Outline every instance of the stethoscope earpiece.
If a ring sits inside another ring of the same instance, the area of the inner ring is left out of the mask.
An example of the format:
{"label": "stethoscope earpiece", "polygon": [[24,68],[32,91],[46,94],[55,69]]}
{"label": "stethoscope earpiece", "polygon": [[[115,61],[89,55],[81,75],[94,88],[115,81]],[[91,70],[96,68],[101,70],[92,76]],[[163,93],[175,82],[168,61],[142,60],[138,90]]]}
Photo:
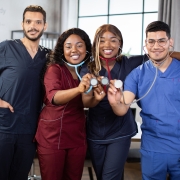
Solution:
{"label": "stethoscope earpiece", "polygon": [[104,85],[108,85],[109,83],[109,79],[107,77],[103,77],[101,80],[101,84]]}

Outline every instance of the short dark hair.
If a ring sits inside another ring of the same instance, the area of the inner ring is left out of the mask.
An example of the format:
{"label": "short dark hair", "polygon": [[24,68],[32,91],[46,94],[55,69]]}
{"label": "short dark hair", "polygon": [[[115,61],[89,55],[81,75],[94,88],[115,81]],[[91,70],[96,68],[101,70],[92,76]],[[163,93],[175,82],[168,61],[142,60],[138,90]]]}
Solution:
{"label": "short dark hair", "polygon": [[151,22],[147,27],[145,33],[146,33],[146,37],[147,37],[147,33],[149,32],[164,31],[165,31],[168,38],[172,37],[171,36],[170,32],[170,28],[169,28],[168,24],[164,23],[166,22],[158,21],[153,21],[155,22]]}
{"label": "short dark hair", "polygon": [[23,23],[25,18],[25,14],[27,11],[34,12],[38,12],[42,13],[43,17],[44,23],[46,23],[46,13],[44,9],[40,6],[36,5],[28,5],[30,6],[26,7],[23,13]]}

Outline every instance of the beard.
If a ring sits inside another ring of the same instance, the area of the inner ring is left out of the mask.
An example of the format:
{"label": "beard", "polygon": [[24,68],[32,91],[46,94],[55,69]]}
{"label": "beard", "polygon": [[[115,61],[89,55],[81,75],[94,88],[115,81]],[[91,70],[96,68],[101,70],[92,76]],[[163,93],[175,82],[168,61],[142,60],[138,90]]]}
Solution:
{"label": "beard", "polygon": [[36,41],[39,40],[42,35],[44,31],[44,29],[41,31],[40,32],[38,35],[37,37],[32,38],[28,36],[27,32],[29,32],[34,31],[39,32],[38,30],[34,29],[32,29],[26,32],[23,28],[24,35],[26,38],[32,41]]}
{"label": "beard", "polygon": [[153,57],[150,56],[152,60],[153,60],[158,63],[158,62],[162,62],[163,61],[169,56],[169,52],[167,52],[167,53],[162,56],[163,57],[153,56],[155,57],[151,56]]}

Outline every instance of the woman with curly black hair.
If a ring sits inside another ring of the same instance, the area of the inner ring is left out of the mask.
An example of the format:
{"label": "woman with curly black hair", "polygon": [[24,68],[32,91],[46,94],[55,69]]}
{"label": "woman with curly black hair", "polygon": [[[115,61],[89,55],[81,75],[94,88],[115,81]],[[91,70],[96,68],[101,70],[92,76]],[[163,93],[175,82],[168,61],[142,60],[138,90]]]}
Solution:
{"label": "woman with curly black hair", "polygon": [[55,47],[54,51],[50,52],[47,57],[47,63],[46,70],[44,74],[44,84],[45,90],[44,103],[45,105],[40,115],[37,132],[36,134],[37,148],[41,174],[43,180],[80,180],[82,175],[83,167],[87,149],[85,127],[85,117],[81,94],[85,92],[89,89],[89,79],[92,78],[90,74],[85,74],[80,82],[81,77],[79,75],[80,66],[84,63],[88,63],[90,61],[91,53],[91,43],[88,35],[82,30],[78,28],[73,28],[64,32],[59,38]]}

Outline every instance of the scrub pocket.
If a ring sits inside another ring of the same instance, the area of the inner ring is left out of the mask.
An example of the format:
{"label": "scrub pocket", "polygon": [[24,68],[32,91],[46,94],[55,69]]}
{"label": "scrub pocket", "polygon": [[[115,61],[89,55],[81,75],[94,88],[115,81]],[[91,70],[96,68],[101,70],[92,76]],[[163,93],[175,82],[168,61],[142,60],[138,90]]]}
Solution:
{"label": "scrub pocket", "polygon": [[147,177],[151,177],[153,169],[153,157],[152,152],[151,152],[144,150],[141,149],[140,151],[141,153],[141,164],[142,174],[146,175]]}
{"label": "scrub pocket", "polygon": [[13,124],[12,125],[13,121],[13,114],[10,110],[9,108],[4,108],[0,107],[0,123],[1,129],[7,129],[7,128],[12,126]]}

